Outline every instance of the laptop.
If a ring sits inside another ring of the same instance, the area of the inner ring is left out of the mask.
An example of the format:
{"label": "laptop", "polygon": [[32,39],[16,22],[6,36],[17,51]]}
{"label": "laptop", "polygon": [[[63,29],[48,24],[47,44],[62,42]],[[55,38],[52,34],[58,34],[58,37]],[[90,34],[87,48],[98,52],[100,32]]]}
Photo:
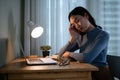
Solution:
{"label": "laptop", "polygon": [[[49,65],[52,64],[57,64],[58,62],[54,59],[51,57],[42,58],[38,57],[32,57],[28,58],[24,57],[25,59],[27,64],[30,65],[38,65],[39,64],[43,65],[46,64],[44,65],[49,64]],[[25,54],[21,44],[20,43],[20,47],[22,51],[23,55],[24,56]]]}
{"label": "laptop", "polygon": [[53,59],[50,57],[45,58],[41,58],[37,57],[39,58],[26,58],[26,60],[27,64],[32,65],[39,65],[37,64],[45,65],[50,64],[48,65],[53,64],[57,64],[57,61]]}

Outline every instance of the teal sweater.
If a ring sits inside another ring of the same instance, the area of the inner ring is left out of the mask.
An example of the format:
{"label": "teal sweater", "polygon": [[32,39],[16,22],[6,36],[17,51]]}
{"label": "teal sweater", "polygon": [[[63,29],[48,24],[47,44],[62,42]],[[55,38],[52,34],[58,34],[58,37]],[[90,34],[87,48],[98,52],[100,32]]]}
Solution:
{"label": "teal sweater", "polygon": [[[68,42],[59,52],[59,56],[63,56],[61,55],[66,51],[67,51],[71,52],[69,56],[70,57],[80,62],[90,63],[91,64],[99,67],[107,65],[106,59],[107,51],[108,44],[109,40],[109,34],[98,27],[96,27],[96,28],[90,31],[85,34],[86,36],[85,43],[84,40],[82,46],[80,43],[82,39],[77,38],[79,39],[73,42],[74,43],[70,43]],[[75,53],[74,51],[78,50],[79,48],[79,53]]]}

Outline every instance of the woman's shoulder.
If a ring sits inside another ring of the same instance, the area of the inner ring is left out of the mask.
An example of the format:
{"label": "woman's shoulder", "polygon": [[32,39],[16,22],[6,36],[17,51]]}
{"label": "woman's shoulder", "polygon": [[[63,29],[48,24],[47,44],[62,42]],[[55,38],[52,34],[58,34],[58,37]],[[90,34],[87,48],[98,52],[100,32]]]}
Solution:
{"label": "woman's shoulder", "polygon": [[102,36],[107,37],[109,37],[109,33],[106,31],[102,29],[98,28],[97,29],[99,30],[99,34]]}
{"label": "woman's shoulder", "polygon": [[107,31],[103,30],[101,26],[97,26],[96,28],[101,32],[104,34],[109,35],[109,33]]}

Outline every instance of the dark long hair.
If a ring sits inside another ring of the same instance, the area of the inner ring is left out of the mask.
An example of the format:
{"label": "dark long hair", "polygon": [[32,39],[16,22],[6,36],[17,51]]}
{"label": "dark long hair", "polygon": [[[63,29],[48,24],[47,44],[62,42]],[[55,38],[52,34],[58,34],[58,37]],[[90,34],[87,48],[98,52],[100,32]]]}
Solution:
{"label": "dark long hair", "polygon": [[70,17],[73,15],[79,15],[84,16],[86,12],[88,14],[90,23],[96,27],[97,26],[95,20],[88,11],[84,8],[79,6],[79,7],[74,8],[69,14],[68,18],[70,22]]}

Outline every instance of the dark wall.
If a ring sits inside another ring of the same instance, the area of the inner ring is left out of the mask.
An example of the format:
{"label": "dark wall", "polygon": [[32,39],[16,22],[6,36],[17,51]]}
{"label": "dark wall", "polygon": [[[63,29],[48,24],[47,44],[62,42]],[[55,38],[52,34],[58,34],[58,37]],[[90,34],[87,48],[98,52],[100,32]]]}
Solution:
{"label": "dark wall", "polygon": [[2,66],[6,63],[6,59],[7,47],[7,39],[0,39],[0,66]]}
{"label": "dark wall", "polygon": [[23,45],[24,25],[24,0],[0,0],[0,67],[5,64],[10,62],[12,60],[16,58],[21,56],[20,51],[20,43],[21,41]]}
{"label": "dark wall", "polygon": [[[23,37],[24,33],[24,0],[0,0],[0,68],[11,61],[16,58],[21,57],[20,48],[20,41],[23,45],[24,44],[23,41],[24,35]],[[0,74],[0,80],[4,80],[4,77],[5,75]]]}

